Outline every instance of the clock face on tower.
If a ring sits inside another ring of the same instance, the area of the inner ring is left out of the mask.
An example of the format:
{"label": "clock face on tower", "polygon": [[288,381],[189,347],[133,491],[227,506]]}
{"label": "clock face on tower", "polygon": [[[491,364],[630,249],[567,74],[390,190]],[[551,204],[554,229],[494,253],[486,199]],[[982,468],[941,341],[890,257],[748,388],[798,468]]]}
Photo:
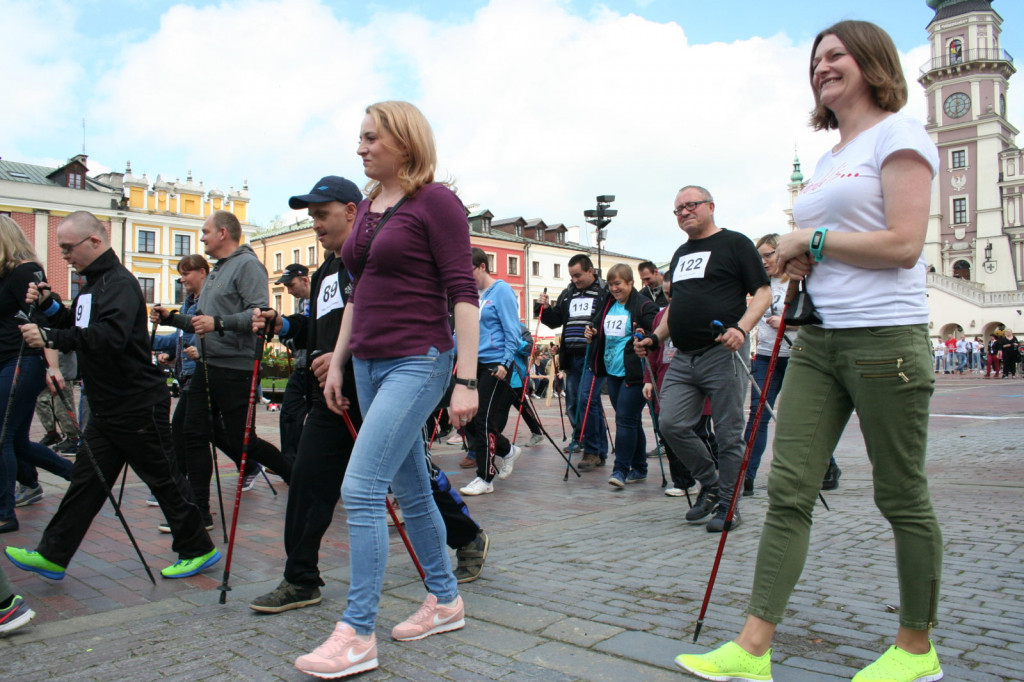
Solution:
{"label": "clock face on tower", "polygon": [[947,115],[952,118],[959,118],[965,115],[970,109],[971,102],[970,98],[966,93],[958,92],[947,97],[944,103],[944,110]]}

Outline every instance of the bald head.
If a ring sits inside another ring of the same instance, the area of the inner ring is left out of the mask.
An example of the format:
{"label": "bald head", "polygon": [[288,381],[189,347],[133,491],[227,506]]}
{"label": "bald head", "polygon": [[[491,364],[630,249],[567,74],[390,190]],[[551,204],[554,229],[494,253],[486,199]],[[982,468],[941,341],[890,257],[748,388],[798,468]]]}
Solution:
{"label": "bald head", "polygon": [[109,238],[106,229],[103,224],[90,213],[85,211],[78,211],[69,215],[59,223],[56,233],[58,246],[64,259],[79,272],[91,265],[94,260],[110,248]]}
{"label": "bald head", "polygon": [[109,237],[106,229],[102,223],[92,214],[86,211],[77,211],[68,215],[58,226],[58,230],[65,228],[68,234],[81,239],[93,236],[97,237],[104,246],[109,246]]}

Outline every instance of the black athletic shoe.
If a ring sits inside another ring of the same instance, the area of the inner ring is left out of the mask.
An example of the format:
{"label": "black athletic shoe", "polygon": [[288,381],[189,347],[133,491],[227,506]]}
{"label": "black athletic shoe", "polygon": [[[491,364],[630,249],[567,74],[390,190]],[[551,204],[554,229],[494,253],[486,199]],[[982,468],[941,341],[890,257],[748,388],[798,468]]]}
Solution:
{"label": "black athletic shoe", "polygon": [[743,487],[742,496],[746,497],[753,496],[754,492],[754,481],[752,478],[744,477],[744,482]]}
{"label": "black athletic shoe", "polygon": [[821,490],[833,490],[839,488],[839,479],[842,473],[839,467],[832,461],[829,466],[822,481]]}
{"label": "black athletic shoe", "polygon": [[[725,529],[728,510],[728,503],[721,502],[717,506],[713,516],[708,522],[706,526],[706,530],[713,533],[717,532],[720,533]],[[733,510],[733,515],[732,520],[729,526],[730,531],[735,529],[741,524],[741,517],[738,507]]]}
{"label": "black athletic shoe", "polygon": [[253,610],[265,613],[278,613],[289,610],[317,604],[321,602],[320,590],[316,587],[306,588],[293,584],[283,579],[278,587],[271,592],[253,600],[248,606]]}
{"label": "black athletic shoe", "polygon": [[718,485],[710,486],[703,485],[692,508],[686,512],[685,519],[690,522],[698,522],[702,521],[712,514],[718,502]]}

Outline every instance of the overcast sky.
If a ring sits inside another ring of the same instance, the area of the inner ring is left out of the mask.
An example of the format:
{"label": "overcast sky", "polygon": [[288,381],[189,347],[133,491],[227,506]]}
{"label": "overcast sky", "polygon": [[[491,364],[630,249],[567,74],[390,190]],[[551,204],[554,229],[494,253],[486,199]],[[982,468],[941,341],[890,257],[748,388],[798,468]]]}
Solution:
{"label": "overcast sky", "polygon": [[[0,157],[52,166],[82,151],[83,136],[92,171],[123,170],[130,159],[134,173],[183,180],[189,170],[209,188],[250,187],[252,222],[264,225],[287,211],[287,197],[308,191],[322,174],[339,174],[364,183],[355,147],[365,105],[383,99],[408,99],[424,110],[436,133],[443,176],[454,179],[463,202],[488,208],[498,217],[520,216],[577,225],[598,194],[616,194],[619,214],[610,227],[607,249],[665,261],[682,238],[670,212],[676,189],[685,183],[705,184],[716,196],[718,224],[755,236],[785,228],[786,189],[795,148],[809,177],[818,156],[835,141],[834,134],[812,132],[805,121],[812,102],[807,76],[810,43],[818,30],[843,18],[871,19],[890,32],[901,50],[912,93],[907,112],[923,119],[923,91],[915,81],[928,57],[926,26],[934,14],[923,0],[865,0],[809,4],[803,1],[609,0],[480,0],[341,2],[286,0],[169,3],[144,0],[79,0],[73,3],[0,0],[0,26],[4,26],[6,106],[0,107]],[[1004,19],[1003,49],[1024,60],[1024,1],[998,0],[992,5]],[[1010,122],[1024,126],[1024,75],[1010,81]]]}

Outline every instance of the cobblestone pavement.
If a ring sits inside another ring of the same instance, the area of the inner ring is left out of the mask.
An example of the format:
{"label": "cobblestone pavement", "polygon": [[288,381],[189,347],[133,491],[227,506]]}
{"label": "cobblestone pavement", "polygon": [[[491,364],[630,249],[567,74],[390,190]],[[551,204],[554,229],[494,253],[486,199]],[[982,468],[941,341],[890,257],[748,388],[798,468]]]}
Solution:
{"label": "cobblestone pavement", "polygon": [[[607,468],[562,482],[565,465],[550,443],[527,450],[510,479],[496,483],[496,493],[467,500],[473,515],[492,537],[491,551],[481,580],[461,586],[468,613],[466,629],[416,642],[391,642],[388,629],[417,608],[424,590],[394,530],[379,624],[380,669],[362,676],[366,679],[455,680],[478,679],[608,680],[680,678],[671,659],[680,652],[698,650],[690,641],[719,537],[682,521],[687,500],[663,496],[657,460],[652,460],[648,481],[616,491],[606,484]],[[322,605],[268,617],[247,609],[248,600],[276,586],[283,568],[281,532],[287,486],[272,477],[279,494],[275,497],[265,484],[244,495],[227,605],[217,604],[223,564],[201,576],[151,585],[109,507],[100,514],[61,583],[4,567],[38,616],[31,626],[0,640],[0,678],[22,680],[303,680],[291,662],[326,638],[343,608],[348,577],[347,533],[341,509],[321,552],[327,584]],[[939,624],[933,635],[949,680],[1024,680],[1024,559],[1021,494],[1024,471],[1024,381],[940,376],[934,401],[929,459],[932,495],[943,527],[946,551]],[[836,453],[843,471],[840,489],[827,496],[831,511],[818,507],[807,566],[774,645],[775,677],[779,682],[847,679],[892,642],[898,601],[891,532],[872,504],[868,465],[857,423],[851,423]],[[741,625],[766,498],[762,479],[754,497],[743,500],[744,526],[731,533],[699,646],[701,650],[729,640]],[[160,510],[144,506],[148,490],[130,475],[123,508],[154,572],[174,560],[169,537],[156,531]],[[3,536],[2,544],[33,547],[62,494],[63,483],[44,473],[45,500],[18,512],[22,530]],[[435,459],[459,487],[474,475],[456,465],[463,455],[456,447],[435,445]],[[541,410],[553,438],[562,445],[557,403]],[[260,434],[276,440],[277,413],[259,411]],[[235,476],[230,466],[221,466],[225,488],[234,491]]]}

